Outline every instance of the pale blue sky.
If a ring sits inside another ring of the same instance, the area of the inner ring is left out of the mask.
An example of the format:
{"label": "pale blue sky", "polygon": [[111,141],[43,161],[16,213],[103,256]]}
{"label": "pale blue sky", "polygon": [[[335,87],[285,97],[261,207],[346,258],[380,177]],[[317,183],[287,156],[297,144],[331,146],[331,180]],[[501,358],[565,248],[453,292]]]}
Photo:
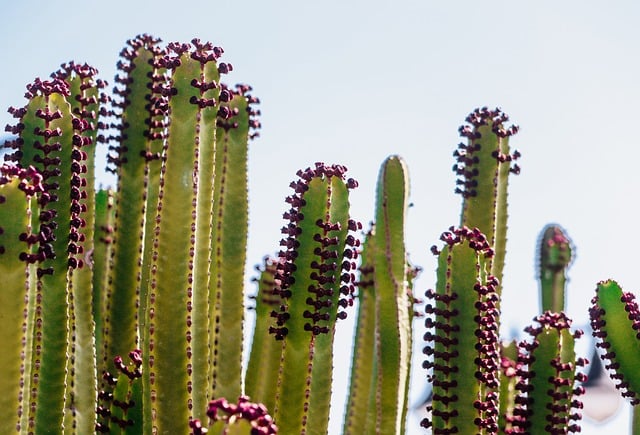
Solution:
{"label": "pale blue sky", "polygon": [[[425,269],[417,284],[421,292],[433,286],[435,262],[429,251],[441,232],[459,221],[460,198],[454,194],[453,151],[459,140],[457,128],[471,109],[484,105],[502,107],[522,129],[511,143],[522,152],[522,174],[512,179],[507,266],[505,272],[504,317],[507,330],[522,328],[538,311],[534,263],[535,240],[544,225],[555,221],[566,228],[577,247],[577,258],[571,271],[568,310],[578,326],[587,323],[587,308],[597,281],[613,276],[628,290],[640,290],[637,262],[640,232],[632,231],[638,215],[640,137],[637,133],[640,66],[638,58],[640,3],[632,1],[445,1],[255,1],[62,1],[3,1],[0,31],[0,126],[14,121],[2,107],[23,105],[24,86],[36,76],[46,77],[61,63],[72,59],[94,65],[111,84],[119,51],[126,40],[144,31],[167,41],[201,38],[225,47],[224,59],[236,67],[228,81],[250,83],[262,101],[262,137],[250,145],[251,224],[249,266],[276,250],[288,186],[296,171],[319,160],[346,165],[361,185],[352,195],[354,216],[366,223],[372,218],[375,183],[379,166],[388,154],[399,154],[407,160],[413,182],[407,236],[412,260]],[[585,425],[584,434],[602,431]]]}

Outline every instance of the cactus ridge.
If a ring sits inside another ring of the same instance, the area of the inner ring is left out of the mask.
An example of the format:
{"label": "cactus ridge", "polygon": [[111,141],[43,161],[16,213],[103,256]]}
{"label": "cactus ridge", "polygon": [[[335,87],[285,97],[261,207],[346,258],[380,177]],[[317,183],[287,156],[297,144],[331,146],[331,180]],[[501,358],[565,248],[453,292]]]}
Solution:
{"label": "cactus ridge", "polygon": [[258,285],[257,294],[249,297],[248,309],[255,310],[256,318],[249,361],[245,378],[245,393],[254,400],[264,404],[271,411],[274,407],[278,376],[274,376],[279,370],[284,341],[274,340],[274,336],[269,331],[271,324],[271,313],[281,305],[282,300],[275,288],[276,263],[282,259],[266,256],[263,265],[256,267],[260,277],[254,278]]}
{"label": "cactus ridge", "polygon": [[374,429],[372,425],[378,426],[377,419],[367,418],[369,410],[373,405],[376,411],[381,410],[380,395],[375,393],[373,382],[376,364],[376,348],[379,344],[376,329],[375,287],[372,246],[373,229],[373,222],[372,227],[366,234],[359,253],[362,262],[358,268],[359,276],[357,283],[358,313],[354,342],[348,401],[343,433],[367,433]]}
{"label": "cactus ridge", "polygon": [[[432,249],[440,258],[438,276],[445,278],[444,282],[439,279],[437,291],[427,290],[426,297],[436,302],[425,307],[426,314],[435,316],[426,318],[425,325],[428,329],[424,336],[425,341],[432,343],[424,349],[424,353],[434,358],[424,362],[423,367],[434,370],[427,378],[433,385],[432,418],[421,421],[422,427],[433,427],[433,433],[451,433],[473,427],[477,430],[492,432],[497,431],[498,411],[498,396],[493,390],[498,387],[497,371],[500,365],[496,320],[499,313],[496,307],[499,298],[496,293],[497,279],[490,275],[485,275],[484,262],[493,256],[493,251],[486,237],[477,229],[451,227],[449,231],[443,232],[441,239],[445,244],[444,250]],[[471,355],[461,353],[462,343],[468,336],[475,337],[476,342]],[[464,310],[465,304],[475,307],[473,311]],[[464,281],[452,281],[457,276],[465,276]]]}
{"label": "cactus ridge", "polygon": [[515,399],[516,405],[514,410],[513,433],[529,433],[543,430],[549,433],[563,434],[580,431],[579,422],[581,414],[575,410],[582,409],[582,404],[578,397],[584,393],[584,388],[576,384],[586,382],[586,375],[576,371],[578,367],[586,365],[587,361],[581,358],[576,359],[574,349],[574,340],[582,336],[582,331],[570,332],[571,321],[563,312],[557,313],[548,311],[533,319],[537,326],[530,326],[524,329],[533,339],[529,342],[524,341],[519,344],[519,351],[517,369],[518,382],[515,389],[519,392]]}
{"label": "cactus ridge", "polygon": [[[242,364],[243,321],[245,312],[243,291],[245,270],[248,218],[247,163],[248,146],[260,124],[257,119],[259,112],[255,107],[260,101],[251,95],[251,87],[247,85],[236,85],[233,89],[221,82],[215,93],[208,91],[204,93],[203,88],[212,89],[213,81],[206,85],[203,80],[199,86],[208,99],[214,98],[218,100],[217,111],[211,122],[216,124],[215,134],[215,146],[211,147],[212,158],[202,155],[203,166],[202,179],[210,177],[213,181],[211,190],[212,198],[208,201],[202,200],[202,205],[214,206],[210,208],[211,244],[203,244],[202,249],[210,249],[210,266],[207,270],[210,276],[209,306],[210,338],[209,364],[212,369],[209,374],[213,397],[237,397],[241,394],[242,376],[241,370]],[[214,159],[215,163],[209,176],[207,161]],[[206,141],[206,129],[202,129],[200,138]],[[208,193],[203,183],[203,194]],[[217,67],[220,73],[220,62]]]}
{"label": "cactus ridge", "polygon": [[628,399],[634,406],[640,404],[640,383],[637,374],[638,354],[640,347],[640,343],[637,332],[640,328],[640,312],[635,296],[629,292],[624,292],[617,282],[610,280],[599,282],[589,310],[593,335],[596,339],[596,346],[604,351],[601,356],[617,389],[620,390],[622,396]]}
{"label": "cactus ridge", "polygon": [[165,128],[164,119],[168,108],[166,98],[156,91],[159,81],[166,81],[166,77],[159,72],[155,60],[164,54],[156,38],[143,34],[129,40],[121,52],[117,66],[119,71],[112,91],[115,96],[111,104],[112,109],[109,115],[117,118],[108,126],[116,132],[103,139],[109,144],[108,165],[107,169],[117,174],[117,194],[114,208],[113,227],[108,276],[108,286],[105,292],[105,312],[103,318],[103,330],[108,332],[102,341],[103,345],[99,352],[98,364],[100,369],[113,371],[112,359],[114,355],[125,355],[130,349],[139,347],[141,313],[136,307],[146,308],[146,288],[143,284],[143,265],[150,238],[146,223],[152,209],[155,213],[155,204],[147,204],[151,200],[148,193],[153,190],[148,174],[150,163],[154,161],[155,155],[150,143],[163,140],[155,136]]}
{"label": "cactus ridge", "polygon": [[35,196],[45,191],[41,174],[33,167],[22,168],[10,163],[2,163],[0,167],[0,274],[3,280],[2,299],[0,306],[0,316],[3,320],[3,326],[0,330],[0,341],[4,350],[0,359],[3,375],[0,379],[0,387],[4,393],[0,398],[0,432],[20,431],[28,426],[23,416],[29,415],[28,399],[31,393],[30,376],[31,359],[25,349],[30,349],[32,340],[31,330],[34,314],[32,309],[35,302],[29,283],[33,278],[34,263],[38,261],[38,255],[30,253],[43,242],[39,234],[33,232],[31,226],[31,214]]}

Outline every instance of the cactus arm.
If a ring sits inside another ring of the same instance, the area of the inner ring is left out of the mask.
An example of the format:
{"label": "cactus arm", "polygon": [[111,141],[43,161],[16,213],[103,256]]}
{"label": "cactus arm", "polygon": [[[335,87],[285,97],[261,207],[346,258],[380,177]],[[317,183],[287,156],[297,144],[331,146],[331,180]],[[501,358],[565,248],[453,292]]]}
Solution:
{"label": "cactus arm", "polygon": [[[299,172],[301,180],[291,184],[297,194],[286,198],[293,208],[286,214],[292,222],[281,231],[289,236],[280,243],[288,248],[280,254],[283,259],[276,274],[276,279],[279,283],[279,294],[287,300],[281,311],[272,313],[278,326],[271,328],[276,338],[285,340],[279,376],[274,419],[283,433],[326,433],[327,427],[331,381],[332,339],[317,339],[322,334],[333,334],[339,306],[343,305],[340,298],[341,291],[349,295],[351,291],[351,275],[343,266],[343,255],[352,255],[352,251],[347,245],[355,243],[346,235],[356,224],[348,219],[348,203],[347,188],[355,186],[353,181],[343,181],[345,167],[316,164],[315,168]],[[351,261],[346,261],[344,266],[351,269]],[[316,362],[324,373],[317,372]]]}
{"label": "cactus arm", "polygon": [[275,406],[275,400],[277,388],[277,375],[284,341],[275,340],[274,336],[268,332],[271,321],[270,313],[279,307],[282,301],[275,291],[274,275],[276,271],[275,259],[266,258],[264,267],[258,279],[258,289],[255,299],[255,326],[252,341],[249,361],[245,378],[245,392],[253,400],[264,404],[267,409],[273,410]]}
{"label": "cactus arm", "polygon": [[73,217],[80,218],[84,221],[81,240],[77,240],[83,251],[76,254],[76,262],[86,265],[74,271],[71,287],[69,306],[72,327],[69,354],[73,362],[71,368],[71,376],[74,380],[70,389],[67,406],[71,410],[65,414],[65,427],[72,428],[78,432],[87,433],[94,430],[97,389],[95,373],[96,369],[94,322],[92,315],[92,294],[93,266],[91,256],[94,250],[93,240],[94,236],[95,196],[94,182],[95,176],[95,151],[97,136],[97,116],[100,111],[100,100],[105,101],[106,97],[100,97],[100,90],[106,84],[96,79],[97,71],[89,66],[71,63],[62,66],[60,71],[51,75],[67,82],[70,90],[69,100],[71,107],[71,112],[76,115],[74,126],[76,133],[72,158],[72,164],[82,165],[81,185],[83,193],[78,202],[79,209],[73,211]]}
{"label": "cactus arm", "polygon": [[492,251],[486,238],[477,230],[472,231],[466,228],[452,229],[440,238],[447,244],[439,253],[436,291],[427,291],[427,296],[435,300],[435,305],[427,305],[426,314],[435,314],[435,319],[427,318],[426,326],[434,331],[425,333],[425,339],[433,342],[433,346],[425,348],[426,353],[433,356],[433,362],[426,362],[426,368],[433,368],[433,400],[431,421],[423,421],[422,425],[428,427],[432,426],[434,431],[457,431],[461,433],[489,433],[497,431],[497,398],[491,390],[498,386],[494,374],[499,365],[495,321],[497,316],[495,287],[496,279],[486,275],[487,263]]}
{"label": "cactus arm", "polygon": [[[313,360],[311,372],[311,381],[310,388],[312,393],[309,399],[309,413],[306,421],[308,434],[326,434],[330,410],[332,392],[331,388],[333,381],[335,320],[331,327],[330,333],[314,335],[315,340],[312,351]],[[329,181],[330,201],[328,209],[329,222],[340,222],[342,227],[340,230],[327,231],[323,236],[330,237],[337,237],[341,241],[336,248],[340,259],[347,245],[345,241],[347,237],[349,224],[348,187],[340,177],[331,177]],[[356,277],[350,272],[356,268],[355,264],[345,258],[345,262],[337,263],[337,269],[328,273],[338,285],[332,304],[327,311],[331,319],[338,319],[338,309],[347,308],[346,304],[341,306],[339,302],[340,295],[346,296],[350,299],[343,299],[344,302],[352,302],[351,296],[354,290],[352,282]]]}
{"label": "cactus arm", "polygon": [[566,273],[572,261],[572,244],[565,231],[560,227],[556,225],[548,225],[543,230],[538,245],[538,262],[542,312],[548,311],[557,312],[564,311],[566,298],[565,289],[567,280]]}
{"label": "cactus arm", "polygon": [[[111,257],[111,247],[113,243],[112,234],[113,234],[114,192],[108,189],[101,189],[96,192],[95,199],[95,210],[94,249],[92,254],[93,264],[93,281],[92,286],[93,290],[92,301],[93,317],[95,324],[94,328],[96,333],[95,346],[97,353],[104,349],[105,326],[104,319],[107,312],[107,296],[109,261]],[[107,368],[102,359],[97,357],[96,373],[99,377]]]}
{"label": "cactus arm", "polygon": [[[250,126],[248,98],[240,93],[224,88],[220,95],[222,106],[219,112],[215,158],[215,178],[213,190],[212,235],[211,245],[207,247],[212,253],[210,274],[211,278],[211,290],[209,296],[212,335],[210,345],[211,397],[223,397],[232,398],[239,397],[242,387],[243,322],[244,314],[244,284],[248,220],[247,161],[249,130]],[[232,117],[225,120],[227,114]]]}
{"label": "cactus arm", "polygon": [[151,405],[154,418],[153,427],[159,433],[170,433],[177,423],[188,421],[189,415],[187,405],[189,397],[188,385],[186,337],[190,333],[187,323],[187,305],[190,301],[192,289],[188,282],[191,275],[193,242],[189,243],[187,237],[192,235],[192,199],[194,195],[193,169],[195,152],[195,121],[199,110],[197,105],[189,103],[189,97],[200,98],[199,92],[190,85],[191,78],[200,78],[200,64],[190,61],[186,53],[176,55],[176,63],[180,64],[172,73],[172,87],[176,89],[176,96],[169,101],[172,115],[165,157],[156,225],[156,259],[152,266],[149,309],[150,313],[149,326]]}
{"label": "cactus arm", "polygon": [[620,285],[612,279],[598,283],[595,296],[592,300],[592,305],[590,309],[591,323],[597,342],[596,346],[604,350],[603,360],[610,361],[605,367],[613,371],[610,375],[616,384],[616,388],[620,389],[623,397],[627,397],[635,407],[640,403],[640,374],[637,369],[640,363],[640,341],[637,337],[637,331],[640,326],[640,313],[637,303],[633,294],[623,291]]}
{"label": "cactus arm", "polygon": [[[478,229],[485,234],[495,253],[490,265],[489,272],[501,282],[506,250],[507,206],[507,194],[508,176],[510,172],[519,173],[518,165],[511,166],[511,162],[520,155],[516,152],[510,155],[508,139],[519,130],[516,126],[507,127],[503,124],[509,119],[500,109],[491,110],[484,108],[473,111],[466,119],[469,124],[459,128],[460,135],[467,138],[469,144],[460,144],[458,149],[454,154],[458,160],[453,170],[461,177],[457,183],[459,187],[455,190],[463,196],[463,208],[460,225]],[[497,294],[501,294],[499,285]]]}
{"label": "cactus arm", "polygon": [[155,71],[151,61],[158,55],[157,41],[149,37],[141,36],[127,42],[129,46],[120,53],[124,60],[118,64],[124,75],[116,77],[119,87],[113,91],[122,98],[115,105],[120,111],[120,123],[113,126],[119,130],[118,136],[110,138],[116,143],[110,148],[117,154],[109,156],[109,160],[114,166],[118,176],[117,196],[115,215],[111,265],[109,275],[108,304],[110,311],[104,320],[109,334],[104,340],[105,348],[98,354],[110,371],[114,371],[111,359],[117,355],[125,355],[132,349],[138,347],[138,328],[139,324],[138,309],[141,299],[141,271],[144,234],[144,221],[145,205],[144,200],[146,159],[150,112],[147,98],[151,93],[150,87],[155,84],[151,77]]}
{"label": "cactus arm", "polygon": [[[193,353],[192,360],[192,383],[195,387],[192,394],[193,417],[203,419],[211,396],[211,380],[209,369],[211,362],[210,336],[212,332],[209,322],[209,297],[211,284],[210,265],[212,258],[212,218],[214,198],[214,181],[216,177],[216,128],[215,128],[218,106],[202,106],[198,119],[190,122],[197,128],[197,151],[194,170],[197,175],[197,186],[195,213],[195,248],[193,270],[193,277],[192,344]],[[193,78],[198,84],[197,93],[201,102],[210,101],[218,105],[220,90],[220,75],[214,60],[200,63],[200,70],[198,76]],[[195,49],[191,56],[204,60],[213,47],[194,40]]]}
{"label": "cactus arm", "polygon": [[68,324],[68,300],[72,270],[79,264],[69,253],[82,250],[77,243],[69,239],[78,234],[82,222],[72,212],[72,206],[79,207],[80,188],[72,187],[69,181],[80,181],[81,166],[61,164],[69,159],[75,134],[69,105],[67,101],[68,85],[59,79],[48,82],[37,80],[28,87],[27,97],[30,101],[22,112],[21,150],[23,167],[31,161],[42,172],[45,191],[38,197],[39,211],[33,211],[34,221],[32,225],[39,227],[37,240],[40,246],[37,253],[27,254],[28,262],[38,262],[35,303],[33,351],[30,357],[31,379],[47,379],[48,382],[34,382],[29,407],[29,430],[62,430],[62,420],[67,382],[67,361],[66,354],[69,343]]}
{"label": "cactus arm", "polygon": [[175,56],[166,58],[165,62],[173,67],[169,105],[171,116],[160,184],[161,188],[157,210],[155,250],[150,284],[149,305],[149,345],[150,351],[149,376],[154,429],[161,433],[176,431],[180,422],[188,420],[191,414],[189,403],[193,394],[207,394],[206,389],[192,384],[192,337],[206,333],[207,324],[194,324],[193,319],[193,293],[207,290],[194,287],[193,270],[198,261],[196,248],[199,243],[208,243],[208,232],[204,235],[196,233],[197,203],[199,184],[199,174],[195,163],[199,152],[198,131],[202,127],[199,123],[203,110],[216,110],[213,105],[201,99],[200,90],[194,80],[200,81],[203,67],[209,61],[189,52],[189,45],[169,44]]}
{"label": "cactus arm", "polygon": [[404,426],[403,416],[407,401],[406,385],[410,358],[410,332],[411,328],[408,310],[410,306],[406,284],[406,256],[404,242],[404,225],[408,199],[408,174],[405,162],[393,155],[384,162],[379,174],[376,207],[376,230],[373,235],[374,242],[373,267],[374,283],[376,290],[377,338],[378,342],[377,357],[377,375],[376,396],[380,399],[380,408],[377,413],[376,430],[385,433],[401,433]]}
{"label": "cactus arm", "polygon": [[[581,414],[571,412],[576,408],[582,408],[577,397],[582,393],[581,387],[575,388],[576,381],[584,381],[585,377],[576,371],[577,367],[583,365],[584,361],[575,357],[575,339],[582,334],[578,331],[573,333],[569,330],[570,320],[562,313],[553,313],[548,311],[535,319],[540,326],[526,328],[533,338],[531,343],[524,342],[520,344],[521,352],[518,360],[522,365],[517,369],[521,379],[516,388],[521,392],[517,401],[519,408],[516,412],[519,416],[514,425],[530,433],[558,433],[558,431],[575,432],[580,430],[577,424]],[[529,366],[526,371],[523,366]]]}
{"label": "cactus arm", "polygon": [[[28,180],[28,170],[2,165],[0,169],[0,273],[3,285],[0,294],[0,348],[4,349],[0,357],[0,371],[4,374],[0,378],[0,390],[4,392],[0,398],[0,433],[19,432],[27,426],[18,416],[27,414],[29,379],[24,374],[28,369],[31,341],[28,337],[33,323],[27,304],[32,305],[34,301],[30,301],[29,270],[33,271],[21,257],[28,246],[26,243],[19,243],[20,235],[27,236],[30,232],[31,202],[29,197],[36,191],[27,192],[35,187]],[[35,171],[32,167],[29,171],[35,175]]]}
{"label": "cactus arm", "polygon": [[361,255],[360,278],[358,284],[358,314],[354,342],[349,391],[344,423],[343,434],[363,434],[375,432],[376,422],[377,397],[375,393],[375,374],[377,366],[376,349],[377,336],[376,323],[376,310],[375,287],[373,277],[373,241],[371,233],[365,238]]}

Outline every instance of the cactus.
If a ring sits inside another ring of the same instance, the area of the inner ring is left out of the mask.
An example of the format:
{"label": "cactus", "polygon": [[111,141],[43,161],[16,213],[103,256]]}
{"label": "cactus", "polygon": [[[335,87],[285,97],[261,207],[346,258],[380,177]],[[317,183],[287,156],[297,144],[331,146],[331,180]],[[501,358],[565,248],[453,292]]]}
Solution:
{"label": "cactus", "polygon": [[640,428],[637,406],[640,402],[640,380],[637,375],[637,368],[640,361],[640,349],[637,330],[640,320],[639,308],[634,295],[629,292],[625,292],[615,280],[607,280],[597,283],[596,294],[591,301],[590,314],[593,334],[597,342],[596,346],[603,350],[601,357],[606,363],[605,367],[609,372],[611,378],[623,397],[627,398],[633,406],[632,433],[637,433]]}
{"label": "cactus", "polygon": [[583,392],[580,384],[587,378],[576,370],[587,362],[575,356],[574,340],[581,332],[568,330],[571,322],[564,313],[564,275],[571,258],[571,245],[558,226],[549,226],[543,231],[539,256],[542,302],[546,312],[534,319],[539,326],[529,326],[524,330],[533,336],[531,342],[499,344],[501,284],[506,248],[507,210],[507,185],[509,173],[520,173],[520,167],[511,163],[519,157],[519,151],[509,152],[508,138],[517,132],[517,127],[504,125],[508,118],[502,111],[483,108],[473,111],[458,132],[469,141],[460,145],[455,153],[454,171],[459,177],[456,192],[462,194],[463,202],[460,226],[451,228],[442,234],[443,248],[432,247],[432,252],[438,256],[437,281],[435,289],[427,291],[426,326],[425,368],[429,370],[428,380],[432,385],[432,399],[426,410],[432,414],[422,421],[422,426],[431,429],[434,434],[464,433],[564,433],[581,430],[577,423],[581,416],[572,410],[581,406],[578,396]]}
{"label": "cactus", "polygon": [[[361,242],[359,221],[351,215],[349,197],[358,184],[340,164],[318,163],[298,172],[288,203],[279,251],[258,268],[257,291],[248,307],[244,284],[248,219],[247,164],[248,143],[258,134],[257,101],[248,85],[227,86],[220,80],[233,66],[220,60],[224,50],[202,40],[165,44],[149,35],[139,35],[122,50],[113,98],[107,96],[94,68],[72,62],[64,65],[48,80],[37,79],[27,87],[27,105],[9,110],[18,121],[6,129],[15,137],[2,144],[6,162],[0,168],[0,272],[4,280],[0,303],[1,376],[0,432],[5,433],[276,433],[327,433],[332,393],[336,324],[357,304],[356,331],[343,433],[406,433],[413,321],[425,313],[427,380],[432,383],[431,417],[421,423],[433,433],[564,433],[578,431],[583,359],[576,356],[571,320],[564,314],[566,273],[574,247],[559,226],[544,227],[538,255],[542,313],[528,329],[531,339],[505,344],[499,338],[503,267],[506,250],[508,174],[519,172],[517,151],[510,151],[509,139],[517,130],[502,111],[484,108],[473,111],[458,132],[468,140],[455,151],[458,193],[463,197],[460,223],[441,234],[442,247],[431,248],[437,258],[436,287],[426,292],[430,303],[419,309],[415,286],[417,272],[405,250],[405,224],[409,193],[408,169],[401,157],[391,156],[382,163],[378,178],[374,223]],[[600,282],[591,312],[593,327],[621,389],[636,403],[635,348],[619,347],[634,342],[638,307],[613,281]],[[93,182],[96,145],[109,145],[108,169],[118,176],[116,189],[96,189]],[[246,371],[243,365],[243,340],[253,335]],[[246,331],[245,310],[255,310],[255,330]]]}
{"label": "cactus", "polygon": [[[349,215],[349,192],[359,185],[342,166],[319,163],[298,172],[299,180],[292,182],[278,258],[266,262],[255,303],[257,319],[251,355],[244,379],[242,361],[245,305],[244,272],[248,220],[247,155],[249,141],[257,135],[257,100],[246,85],[227,86],[219,80],[233,66],[219,61],[223,49],[198,40],[164,45],[150,35],[139,35],[122,50],[112,99],[104,93],[105,84],[92,67],[68,62],[47,81],[37,79],[28,87],[26,107],[9,109],[18,121],[6,129],[17,137],[3,143],[7,162],[0,167],[0,269],[6,282],[2,294],[0,341],[8,350],[0,358],[3,370],[2,433],[276,433],[327,433],[331,393],[335,323],[345,317],[357,293],[360,224]],[[407,167],[398,156],[384,163],[379,184],[375,257],[377,294],[376,361],[358,361],[361,371],[375,365],[375,427],[401,434],[405,426],[413,309],[412,287],[414,268],[408,267],[404,244],[404,220],[408,191]],[[94,154],[98,144],[109,145],[108,169],[117,175],[116,189],[94,189]]]}
{"label": "cactus", "polygon": [[538,263],[541,300],[541,312],[549,311],[558,312],[564,311],[566,302],[565,289],[567,280],[566,273],[573,260],[572,256],[573,248],[571,240],[560,226],[551,224],[545,227],[542,232],[539,240],[538,251]]}
{"label": "cactus", "polygon": [[362,258],[357,329],[351,373],[351,382],[344,429],[344,433],[404,433],[408,392],[409,360],[411,345],[411,324],[414,313],[414,301],[410,284],[414,270],[408,263],[404,245],[404,223],[409,189],[407,168],[403,160],[393,155],[384,162],[379,175],[376,208],[375,228],[370,231],[364,243]]}
{"label": "cactus", "polygon": [[586,375],[576,371],[577,367],[583,367],[586,363],[585,359],[576,357],[574,346],[575,339],[581,336],[582,332],[578,330],[572,333],[569,328],[572,321],[563,313],[554,313],[548,311],[534,319],[539,325],[527,327],[526,330],[533,338],[531,342],[522,342],[519,347],[521,352],[518,357],[519,366],[516,373],[520,380],[516,386],[519,393],[515,400],[516,406],[514,412],[514,433],[558,433],[579,432],[581,427],[577,424],[581,417],[577,410],[583,407],[578,398],[585,390],[576,383],[586,382]]}

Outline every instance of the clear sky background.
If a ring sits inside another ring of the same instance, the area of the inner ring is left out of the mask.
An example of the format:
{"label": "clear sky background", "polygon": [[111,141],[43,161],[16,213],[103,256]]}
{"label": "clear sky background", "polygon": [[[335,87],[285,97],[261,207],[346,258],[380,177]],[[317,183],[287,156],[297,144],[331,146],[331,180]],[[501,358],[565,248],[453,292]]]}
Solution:
{"label": "clear sky background", "polygon": [[[94,65],[112,85],[119,52],[126,40],[145,32],[169,41],[209,40],[225,49],[224,59],[236,68],[226,81],[250,83],[262,102],[262,137],[250,145],[250,202],[249,267],[276,251],[289,182],[294,179],[296,170],[320,161],[345,164],[361,186],[352,193],[353,216],[367,224],[373,216],[375,182],[380,164],[389,154],[400,154],[409,164],[412,188],[406,240],[412,261],[425,269],[417,283],[420,293],[434,285],[435,258],[428,252],[443,230],[459,222],[461,198],[454,194],[453,151],[460,140],[456,131],[469,111],[478,106],[501,107],[522,130],[510,143],[521,151],[521,175],[511,179],[508,252],[504,281],[504,334],[521,330],[538,312],[538,292],[534,266],[535,243],[543,225],[555,221],[566,229],[576,245],[577,257],[569,275],[568,310],[577,327],[588,324],[587,308],[598,280],[614,277],[628,290],[640,291],[638,211],[640,136],[638,132],[640,3],[630,0],[607,2],[589,0],[487,1],[369,0],[279,1],[65,1],[3,0],[0,9],[0,106],[23,106],[24,86],[36,77],[46,77],[63,62],[74,60]],[[624,413],[606,427],[583,423],[585,435],[626,428],[628,416]],[[415,371],[412,396],[416,401],[424,388],[424,372]],[[339,332],[342,345],[338,362],[349,360],[343,349],[350,337],[349,322]],[[346,369],[337,369],[337,390],[345,383]],[[334,422],[341,418],[343,404],[339,399],[334,406]],[[0,126],[14,120],[0,107]],[[104,175],[98,181],[111,185],[114,180]],[[420,324],[415,339],[422,339]],[[585,350],[591,338],[585,336]]]}

